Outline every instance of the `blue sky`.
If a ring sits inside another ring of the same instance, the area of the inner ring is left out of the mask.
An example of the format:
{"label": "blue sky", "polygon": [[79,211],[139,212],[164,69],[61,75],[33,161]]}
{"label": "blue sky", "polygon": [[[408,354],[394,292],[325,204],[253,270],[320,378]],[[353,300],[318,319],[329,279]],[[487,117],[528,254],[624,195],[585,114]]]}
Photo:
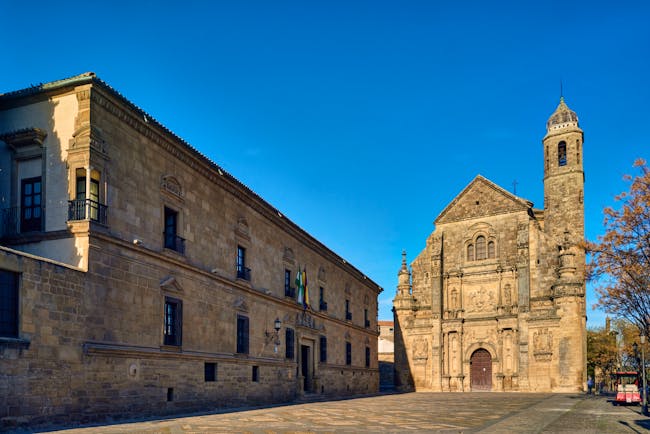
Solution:
{"label": "blue sky", "polygon": [[[0,93],[92,71],[184,139],[203,152],[384,288],[380,301],[380,319],[389,319],[403,248],[411,261],[423,248],[437,214],[479,173],[510,191],[517,180],[517,194],[543,207],[542,141],[546,121],[559,102],[560,82],[568,105],[577,113],[586,136],[584,145],[586,225],[587,238],[594,239],[602,232],[602,207],[613,204],[613,196],[628,187],[622,178],[637,157],[650,158],[650,2],[558,1],[531,2],[339,1],[215,1],[49,2],[0,0],[2,51],[0,59]],[[590,309],[596,298],[588,288],[588,327],[604,323],[604,314]]]}

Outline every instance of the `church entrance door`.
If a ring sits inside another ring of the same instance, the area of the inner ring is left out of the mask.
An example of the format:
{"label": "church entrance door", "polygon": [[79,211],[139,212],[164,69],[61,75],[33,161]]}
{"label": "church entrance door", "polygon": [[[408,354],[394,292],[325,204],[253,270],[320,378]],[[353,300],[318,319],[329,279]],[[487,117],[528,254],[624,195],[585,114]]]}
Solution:
{"label": "church entrance door", "polygon": [[484,349],[477,349],[472,355],[470,360],[471,370],[471,390],[480,390],[487,391],[491,390],[492,382],[492,363],[490,353]]}

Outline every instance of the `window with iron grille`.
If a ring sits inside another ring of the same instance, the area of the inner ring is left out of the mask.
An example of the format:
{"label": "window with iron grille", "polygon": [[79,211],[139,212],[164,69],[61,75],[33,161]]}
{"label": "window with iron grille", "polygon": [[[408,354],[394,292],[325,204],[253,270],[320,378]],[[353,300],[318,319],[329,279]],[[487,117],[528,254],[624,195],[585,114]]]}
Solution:
{"label": "window with iron grille", "polygon": [[295,297],[295,288],[291,288],[291,271],[287,269],[285,269],[285,279],[284,284],[285,292],[285,296],[293,298]]}
{"label": "window with iron grille", "polygon": [[365,365],[367,368],[370,367],[370,347],[365,347]]}
{"label": "window with iron grille", "polygon": [[325,336],[320,336],[320,362],[327,362],[327,337]]}
{"label": "window with iron grille", "polygon": [[164,209],[164,247],[178,252],[184,255],[184,248],[185,250],[184,242],[185,240],[177,235],[178,225],[178,212],[170,208],[166,207]]}
{"label": "window with iron grille", "polygon": [[346,342],[346,363],[347,365],[351,365],[352,359],[352,347],[350,342]]}
{"label": "window with iron grille", "polygon": [[322,311],[327,311],[328,306],[327,303],[324,298],[324,291],[325,291],[323,287],[319,287],[319,310]]}
{"label": "window with iron grille", "polygon": [[250,269],[246,267],[246,250],[244,247],[237,245],[237,257],[236,268],[237,278],[246,280],[250,280]]}
{"label": "window with iron grille", "polygon": [[4,270],[0,270],[0,337],[18,338],[19,332],[18,328],[19,320],[18,315],[19,305],[18,300],[19,292],[19,274]]}
{"label": "window with iron grille", "polygon": [[285,334],[286,349],[285,354],[286,352],[285,358],[293,360],[295,356],[295,334],[293,329],[287,327]]}
{"label": "window with iron grille", "polygon": [[236,352],[242,354],[249,354],[249,318],[242,315],[237,315],[237,347]]}
{"label": "window with iron grille", "polygon": [[345,300],[345,316],[346,320],[352,320],[352,314],[350,310],[350,302],[349,300]]}
{"label": "window with iron grille", "polygon": [[169,345],[180,346],[182,343],[182,301],[171,297],[165,297],[164,318],[164,344]]}

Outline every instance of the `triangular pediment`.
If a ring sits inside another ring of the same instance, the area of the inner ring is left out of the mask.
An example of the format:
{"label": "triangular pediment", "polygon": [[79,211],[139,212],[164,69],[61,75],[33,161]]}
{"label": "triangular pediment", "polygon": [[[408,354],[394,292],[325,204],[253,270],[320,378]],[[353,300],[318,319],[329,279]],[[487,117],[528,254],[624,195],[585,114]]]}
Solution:
{"label": "triangular pediment", "polygon": [[532,202],[516,196],[478,174],[468,185],[439,215],[435,221],[435,225],[458,221],[495,215],[530,210],[533,206]]}

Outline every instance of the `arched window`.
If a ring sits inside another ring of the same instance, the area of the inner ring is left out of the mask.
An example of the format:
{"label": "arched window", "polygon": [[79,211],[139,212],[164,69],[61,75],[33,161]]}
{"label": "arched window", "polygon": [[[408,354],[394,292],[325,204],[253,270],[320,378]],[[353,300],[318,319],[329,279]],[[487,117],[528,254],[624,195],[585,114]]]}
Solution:
{"label": "arched window", "polygon": [[486,240],[484,236],[479,236],[476,240],[476,259],[479,260],[486,259]]}
{"label": "arched window", "polygon": [[495,244],[493,241],[489,241],[487,246],[488,256],[489,259],[495,258]]}
{"label": "arched window", "polygon": [[469,244],[467,247],[467,260],[470,261],[474,261],[475,259],[475,255],[474,246],[473,244]]}
{"label": "arched window", "polygon": [[566,142],[562,141],[558,143],[558,165],[561,166],[565,166],[567,163],[567,155]]}

